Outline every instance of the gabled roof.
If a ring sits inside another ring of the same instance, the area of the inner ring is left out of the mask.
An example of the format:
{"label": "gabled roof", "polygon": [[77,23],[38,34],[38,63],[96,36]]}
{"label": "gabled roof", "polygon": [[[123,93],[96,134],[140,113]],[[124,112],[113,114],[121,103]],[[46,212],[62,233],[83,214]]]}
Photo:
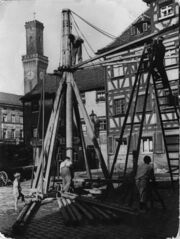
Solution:
{"label": "gabled roof", "polygon": [[[79,70],[74,73],[74,78],[77,84],[80,91],[80,92],[84,92],[103,89],[105,88],[105,71],[104,67],[92,67],[94,68]],[[61,76],[56,76],[52,74],[47,74],[45,80],[45,93],[46,97],[50,97],[51,98],[56,92],[58,88],[59,82],[61,80]],[[31,91],[21,98],[21,100],[26,101],[28,101],[36,97],[39,97],[41,93],[42,89],[42,81],[40,81],[33,89],[32,91]]]}
{"label": "gabled roof", "polygon": [[21,103],[20,98],[23,96],[9,93],[0,92],[0,105],[3,105],[1,104],[5,105],[18,106],[22,106],[22,101]]}
{"label": "gabled roof", "polygon": [[150,29],[147,31],[137,35],[131,35],[131,27],[141,20],[143,17],[144,21],[145,19],[150,20],[151,18],[151,10],[149,7],[145,12],[140,15],[131,25],[127,27],[125,31],[121,33],[122,34],[118,37],[111,43],[105,47],[101,49],[98,50],[96,54],[100,54],[108,51],[125,44],[133,41],[150,34],[151,33],[151,29]]}

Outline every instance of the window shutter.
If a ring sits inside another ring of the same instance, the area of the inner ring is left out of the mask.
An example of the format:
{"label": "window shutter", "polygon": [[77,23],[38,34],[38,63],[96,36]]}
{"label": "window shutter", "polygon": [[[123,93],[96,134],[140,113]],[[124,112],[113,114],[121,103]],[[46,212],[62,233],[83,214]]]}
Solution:
{"label": "window shutter", "polygon": [[163,142],[162,133],[160,132],[155,132],[154,137],[154,148],[156,153],[163,153],[164,151]]}
{"label": "window shutter", "polygon": [[113,153],[113,137],[109,137],[109,153]]}
{"label": "window shutter", "polygon": [[[136,150],[137,146],[137,141],[138,133],[137,135],[136,133],[132,135],[130,146],[130,152],[133,152],[131,151]],[[128,136],[128,140],[129,142],[129,138]]]}

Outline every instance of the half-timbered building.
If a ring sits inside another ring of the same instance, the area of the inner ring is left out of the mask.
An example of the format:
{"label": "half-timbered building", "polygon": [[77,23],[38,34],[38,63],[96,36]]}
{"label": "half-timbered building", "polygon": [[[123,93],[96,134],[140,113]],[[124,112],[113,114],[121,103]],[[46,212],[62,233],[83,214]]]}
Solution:
{"label": "half-timbered building", "polygon": [[[137,71],[137,69],[142,52],[145,43],[151,42],[153,38],[159,35],[163,36],[164,40],[163,42],[166,48],[165,61],[165,67],[173,94],[177,94],[179,85],[179,54],[179,5],[177,0],[144,0],[147,4],[147,10],[136,19],[116,40],[106,47],[98,51],[97,54],[101,54],[113,49],[118,48],[119,50],[106,57],[106,60],[113,60],[123,58],[122,64],[109,63],[106,67],[106,93],[107,123],[108,127],[107,131],[108,139],[108,151],[109,161],[111,165],[116,150],[117,140],[120,134],[123,121],[125,116],[130,95]],[[147,102],[146,115],[141,143],[140,154],[140,160],[146,154],[150,155],[154,162],[155,168],[160,171],[160,170],[165,171],[167,164],[164,146],[162,138],[162,133],[158,116],[153,88],[151,83],[150,89]],[[169,144],[168,148],[172,153],[174,158],[178,158],[178,139],[179,137],[178,124],[173,121],[174,117],[173,113],[169,112],[163,115],[163,120],[166,120],[166,126],[168,130],[166,134],[168,139]],[[144,67],[140,89],[140,96],[138,97],[137,108],[137,112],[135,118],[136,122],[140,121],[140,112],[142,112],[142,102],[144,101],[145,91],[145,85],[148,70],[145,64]],[[127,145],[129,138],[129,131],[127,131],[123,140],[118,156],[118,163],[116,164],[116,168],[125,163],[124,162],[127,150]],[[136,147],[137,141],[137,130],[133,131],[133,132],[130,150],[131,154]],[[166,93],[163,88],[160,93],[162,96]],[[128,118],[128,122],[131,123],[131,113]]]}

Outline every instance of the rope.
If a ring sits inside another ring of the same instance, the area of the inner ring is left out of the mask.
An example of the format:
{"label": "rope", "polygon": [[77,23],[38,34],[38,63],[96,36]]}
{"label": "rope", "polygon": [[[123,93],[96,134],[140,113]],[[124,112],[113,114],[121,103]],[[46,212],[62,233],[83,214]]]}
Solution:
{"label": "rope", "polygon": [[73,11],[71,11],[71,12],[83,21],[97,31],[106,36],[110,38],[115,40],[117,37],[103,30],[98,27],[97,27],[86,20]]}
{"label": "rope", "polygon": [[[74,28],[78,36],[79,36],[79,33],[81,34],[83,38],[86,42],[88,46],[95,55],[95,52],[85,36],[80,29],[72,14],[71,14],[73,22],[72,23],[74,26]],[[92,59],[92,57],[89,53],[85,44],[84,42],[83,45],[83,46],[86,52],[87,56],[91,59]],[[94,67],[95,67],[94,62],[91,62],[91,66]],[[73,23],[74,21],[74,25]],[[79,29],[79,32],[78,31]]]}

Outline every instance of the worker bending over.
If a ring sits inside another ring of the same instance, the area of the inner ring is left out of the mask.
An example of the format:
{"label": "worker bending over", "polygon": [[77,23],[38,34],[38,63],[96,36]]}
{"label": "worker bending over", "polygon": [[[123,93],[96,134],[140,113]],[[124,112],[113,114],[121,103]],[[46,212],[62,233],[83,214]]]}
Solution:
{"label": "worker bending over", "polygon": [[69,157],[65,157],[65,159],[60,165],[60,175],[62,178],[62,191],[64,192],[68,192],[70,188],[72,180],[72,175],[71,171],[72,163]]}
{"label": "worker bending over", "polygon": [[79,36],[75,36],[72,34],[70,34],[69,37],[71,43],[71,47],[72,61],[72,65],[75,65],[76,63],[76,56],[78,59],[78,63],[82,62],[82,43],[84,42],[83,39],[82,40]]}
{"label": "worker bending over", "polygon": [[140,209],[147,210],[147,202],[149,201],[148,194],[150,189],[150,185],[149,184],[152,179],[153,183],[155,181],[154,172],[152,164],[150,164],[151,160],[152,159],[148,156],[145,156],[144,158],[144,162],[140,165],[138,166],[136,176],[135,175],[136,185],[139,193],[140,201]]}

